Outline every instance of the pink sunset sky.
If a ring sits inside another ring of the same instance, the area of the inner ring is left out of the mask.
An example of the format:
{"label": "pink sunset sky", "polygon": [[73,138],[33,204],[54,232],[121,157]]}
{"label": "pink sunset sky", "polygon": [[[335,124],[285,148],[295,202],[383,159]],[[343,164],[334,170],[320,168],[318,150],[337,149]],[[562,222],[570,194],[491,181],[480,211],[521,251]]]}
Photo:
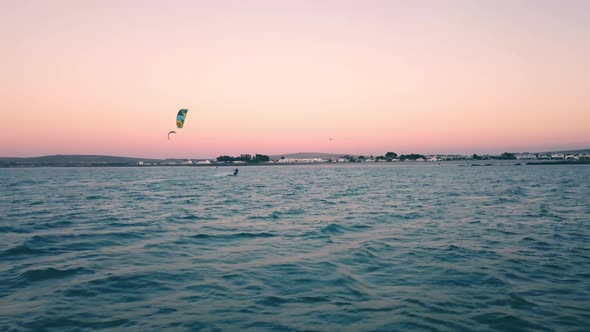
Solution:
{"label": "pink sunset sky", "polygon": [[[590,148],[590,1],[393,1],[277,1],[39,1],[9,0],[0,2],[0,156],[35,156],[53,154],[97,154],[154,157],[202,158],[245,153],[279,154],[304,151],[365,154],[402,153],[491,153]],[[189,108],[185,129],[176,130],[175,117],[179,108]],[[170,129],[179,132],[169,142],[166,137]]]}

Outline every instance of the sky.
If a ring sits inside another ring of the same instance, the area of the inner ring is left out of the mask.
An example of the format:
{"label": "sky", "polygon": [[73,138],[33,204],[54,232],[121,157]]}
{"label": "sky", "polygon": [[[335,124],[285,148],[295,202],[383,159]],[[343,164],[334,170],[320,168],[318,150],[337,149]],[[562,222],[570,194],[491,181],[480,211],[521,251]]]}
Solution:
{"label": "sky", "polygon": [[[491,153],[590,148],[590,1],[474,1],[273,0],[205,1],[45,1],[5,0],[0,2],[0,156],[35,156],[55,154],[95,154],[168,158],[205,158],[246,153],[281,154],[305,151],[380,155],[390,150],[399,153]],[[175,120],[179,108],[189,108],[185,128],[176,130]],[[169,142],[166,135],[171,129],[178,132]]]}

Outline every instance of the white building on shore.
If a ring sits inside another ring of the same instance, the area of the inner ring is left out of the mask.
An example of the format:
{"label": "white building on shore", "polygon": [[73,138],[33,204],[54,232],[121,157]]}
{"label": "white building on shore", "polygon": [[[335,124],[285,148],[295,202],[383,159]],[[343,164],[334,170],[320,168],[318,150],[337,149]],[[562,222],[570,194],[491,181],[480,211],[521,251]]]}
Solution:
{"label": "white building on shore", "polygon": [[320,158],[283,158],[285,159],[281,159],[277,160],[277,163],[283,164],[288,163],[323,163],[326,161]]}

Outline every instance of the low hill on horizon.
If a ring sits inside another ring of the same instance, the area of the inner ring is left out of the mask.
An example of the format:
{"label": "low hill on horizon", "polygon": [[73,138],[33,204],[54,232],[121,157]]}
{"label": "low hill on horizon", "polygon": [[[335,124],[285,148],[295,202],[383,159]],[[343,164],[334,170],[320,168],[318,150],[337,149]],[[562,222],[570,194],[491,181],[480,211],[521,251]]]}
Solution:
{"label": "low hill on horizon", "polygon": [[[29,157],[0,157],[0,167],[13,166],[89,166],[114,165],[112,166],[123,165],[136,164],[140,161],[148,163],[177,162],[184,162],[190,158],[169,158],[165,159],[151,158],[127,157],[121,156],[95,155],[45,155],[47,156]],[[193,159],[192,160],[198,161],[202,159]]]}
{"label": "low hill on horizon", "polygon": [[123,163],[136,162],[142,160],[160,160],[158,159],[151,159],[130,157],[99,155],[45,155],[47,156],[29,157],[0,157],[0,161],[7,162],[24,162],[56,164],[57,163]]}

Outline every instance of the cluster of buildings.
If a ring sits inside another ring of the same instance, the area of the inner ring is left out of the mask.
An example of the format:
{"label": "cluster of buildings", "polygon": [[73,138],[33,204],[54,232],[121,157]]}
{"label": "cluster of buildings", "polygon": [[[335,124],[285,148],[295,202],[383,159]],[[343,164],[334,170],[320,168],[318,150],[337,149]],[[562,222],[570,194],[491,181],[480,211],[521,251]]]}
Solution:
{"label": "cluster of buildings", "polygon": [[[366,163],[389,162],[403,162],[399,158],[391,159],[385,159],[371,156],[364,158],[343,157],[335,158],[283,158],[278,160],[270,161],[270,163],[285,164],[300,164],[304,163],[308,164],[317,163],[346,163],[355,162]],[[563,153],[543,154],[519,153],[514,155],[515,159],[522,160],[590,160],[590,153],[574,154],[561,154]],[[410,160],[406,159],[406,161],[429,162],[454,161],[471,160],[475,159],[473,155],[426,155],[425,156]],[[497,156],[484,155],[476,157],[482,160],[499,159],[503,159]]]}
{"label": "cluster of buildings", "polygon": [[[174,160],[152,161],[138,161],[136,165],[145,166],[195,166],[221,164],[225,163],[213,160],[200,160],[196,161],[188,159],[186,160]],[[232,161],[231,164],[244,164],[247,162],[241,161]]]}
{"label": "cluster of buildings", "polygon": [[[284,158],[269,161],[270,164],[305,164],[328,163],[349,163],[353,162],[360,163],[397,162],[405,161],[399,158],[391,159],[384,159],[382,156],[378,157],[360,157],[345,156],[341,157],[309,158]],[[590,160],[590,153],[575,153],[571,154],[563,153],[545,153],[541,154],[525,153],[515,153],[511,159],[524,160]],[[501,159],[497,156],[489,155],[475,156],[477,155],[446,155],[441,154],[437,155],[429,155],[421,156],[410,161],[425,162],[458,161],[463,160],[472,160],[476,159],[480,160]],[[220,164],[226,163],[214,160],[201,160],[197,161],[189,160],[182,161],[176,160],[165,160],[163,161],[151,161],[153,162],[141,161],[137,162],[138,165],[147,166],[200,166]],[[247,162],[241,161],[231,161],[232,164],[244,164]]]}
{"label": "cluster of buildings", "polygon": [[152,161],[148,162],[144,161],[139,161],[138,160],[137,165],[144,166],[189,166],[201,163],[202,162],[193,162],[192,160],[180,161],[171,161],[165,160],[167,161]]}
{"label": "cluster of buildings", "polygon": [[304,163],[315,163],[334,162],[334,160],[342,162],[348,162],[348,160],[344,161],[346,160],[342,158],[337,159],[335,158],[282,158],[280,159],[271,161],[271,163],[283,164]]}
{"label": "cluster of buildings", "polygon": [[[362,158],[346,157],[332,158],[334,157],[318,158],[284,158],[277,160],[271,161],[271,163],[283,164],[310,163],[364,163],[387,162],[396,162],[401,160],[398,158],[389,160],[385,159],[375,158],[371,156],[371,157]],[[419,158],[415,161],[427,161],[427,159],[423,158]]]}
{"label": "cluster of buildings", "polygon": [[517,159],[538,160],[590,160],[590,153],[573,153],[569,154],[565,153],[551,153],[537,154],[525,153],[521,153],[515,155]]}

